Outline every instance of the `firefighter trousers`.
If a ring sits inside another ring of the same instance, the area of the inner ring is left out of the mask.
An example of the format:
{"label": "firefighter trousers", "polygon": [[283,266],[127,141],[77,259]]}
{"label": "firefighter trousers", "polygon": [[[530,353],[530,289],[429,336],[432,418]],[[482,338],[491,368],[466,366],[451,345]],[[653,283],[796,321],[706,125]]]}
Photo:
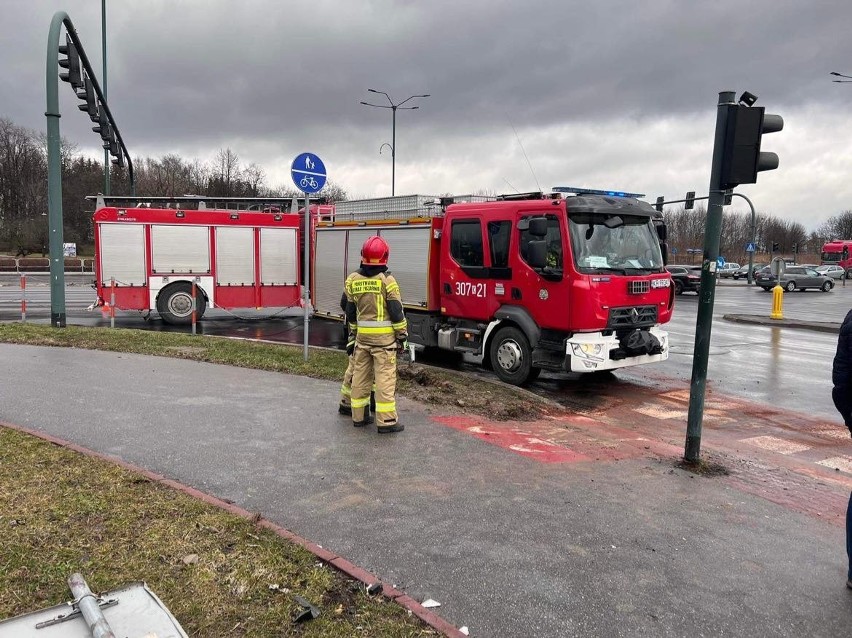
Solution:
{"label": "firefighter trousers", "polygon": [[[351,410],[351,397],[354,372],[354,355],[348,358],[348,363],[346,371],[345,371],[340,393],[340,407],[347,411]],[[375,384],[371,384],[370,406],[371,410],[375,411]]]}
{"label": "firefighter trousers", "polygon": [[353,359],[354,370],[351,393],[352,421],[358,423],[365,421],[365,409],[370,405],[370,388],[375,383],[375,407],[376,425],[380,428],[396,425],[398,421],[395,400],[395,394],[397,374],[396,357],[396,346],[375,346],[356,344]]}

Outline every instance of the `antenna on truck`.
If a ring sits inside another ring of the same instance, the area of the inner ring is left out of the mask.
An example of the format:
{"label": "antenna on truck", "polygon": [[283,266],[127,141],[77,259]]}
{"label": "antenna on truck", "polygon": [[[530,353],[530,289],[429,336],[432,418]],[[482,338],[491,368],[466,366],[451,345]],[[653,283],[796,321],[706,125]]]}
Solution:
{"label": "antenna on truck", "polygon": [[540,192],[542,190],[539,182],[538,181],[526,152],[518,134],[507,112],[506,117],[516,137],[518,143],[521,149],[530,171],[537,186]]}

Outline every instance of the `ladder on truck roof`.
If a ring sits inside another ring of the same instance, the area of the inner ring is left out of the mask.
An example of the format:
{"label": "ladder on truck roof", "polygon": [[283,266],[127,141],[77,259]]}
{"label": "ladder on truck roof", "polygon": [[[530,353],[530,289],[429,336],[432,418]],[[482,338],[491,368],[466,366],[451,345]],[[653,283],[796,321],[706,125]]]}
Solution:
{"label": "ladder on truck roof", "polygon": [[[87,196],[86,200],[96,200],[96,210],[108,205],[117,207],[136,208],[178,208],[188,210],[234,210],[276,212],[296,212],[305,205],[305,197],[225,197],[194,195],[174,196],[116,196],[99,194],[95,196]],[[307,198],[311,204],[326,204],[326,198]]]}
{"label": "ladder on truck roof", "polygon": [[451,203],[496,201],[497,197],[480,195],[464,195],[443,197],[426,195],[405,195],[399,196],[342,201],[335,204],[333,214],[329,215],[323,214],[321,219],[333,222],[359,222],[396,220],[403,221],[426,219],[442,215],[446,206]]}

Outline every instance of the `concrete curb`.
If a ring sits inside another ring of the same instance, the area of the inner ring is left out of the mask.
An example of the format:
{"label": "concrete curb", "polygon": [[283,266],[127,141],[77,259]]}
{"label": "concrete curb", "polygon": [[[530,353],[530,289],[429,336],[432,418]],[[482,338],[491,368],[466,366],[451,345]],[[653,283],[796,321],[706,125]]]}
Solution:
{"label": "concrete curb", "polygon": [[821,332],[838,334],[841,326],[840,322],[817,322],[794,319],[771,319],[765,316],[755,315],[725,314],[722,319],[737,323],[743,323],[773,327],[782,327],[809,330]]}
{"label": "concrete curb", "polygon": [[403,592],[383,583],[377,576],[355,565],[346,559],[302,537],[271,521],[265,519],[258,513],[253,513],[238,506],[176,481],[118,458],[95,451],[57,437],[22,426],[0,421],[0,426],[38,438],[63,448],[122,467],[151,481],[183,493],[239,517],[253,522],[285,539],[302,547],[347,576],[362,583],[366,587],[377,584],[382,586],[381,595],[398,604],[421,619],[426,624],[449,638],[463,638],[467,635],[443,618],[426,608]]}

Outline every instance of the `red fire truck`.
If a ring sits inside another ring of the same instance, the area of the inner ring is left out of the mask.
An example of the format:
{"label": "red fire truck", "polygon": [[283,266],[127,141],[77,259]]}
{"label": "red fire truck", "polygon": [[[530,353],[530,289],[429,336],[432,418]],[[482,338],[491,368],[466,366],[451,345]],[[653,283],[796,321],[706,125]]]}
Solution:
{"label": "red fire truck", "polygon": [[535,378],[542,371],[597,372],[664,360],[668,357],[668,335],[659,326],[670,320],[674,299],[671,279],[664,267],[665,228],[660,215],[646,202],[611,192],[563,188],[571,197],[537,193],[488,198],[467,197],[464,202],[418,195],[341,203],[315,223],[312,277],[313,305],[317,315],[342,319],[339,304],[345,276],[358,268],[360,247],[368,236],[378,234],[391,244],[390,268],[401,287],[411,343],[478,356],[506,383],[521,384]]}
{"label": "red fire truck", "polygon": [[201,318],[208,306],[226,309],[294,306],[300,303],[300,215],[283,212],[291,206],[290,200],[227,198],[217,200],[215,208],[208,208],[204,197],[155,198],[112,197],[107,200],[98,195],[94,217],[95,265],[97,305],[105,305],[114,297],[114,307],[120,310],[157,311],[168,324],[188,324],[192,321],[194,283],[196,302],[196,317]]}
{"label": "red fire truck", "polygon": [[821,264],[826,265],[841,265],[846,271],[847,278],[852,277],[852,246],[852,240],[832,240],[824,244],[821,254]]}

